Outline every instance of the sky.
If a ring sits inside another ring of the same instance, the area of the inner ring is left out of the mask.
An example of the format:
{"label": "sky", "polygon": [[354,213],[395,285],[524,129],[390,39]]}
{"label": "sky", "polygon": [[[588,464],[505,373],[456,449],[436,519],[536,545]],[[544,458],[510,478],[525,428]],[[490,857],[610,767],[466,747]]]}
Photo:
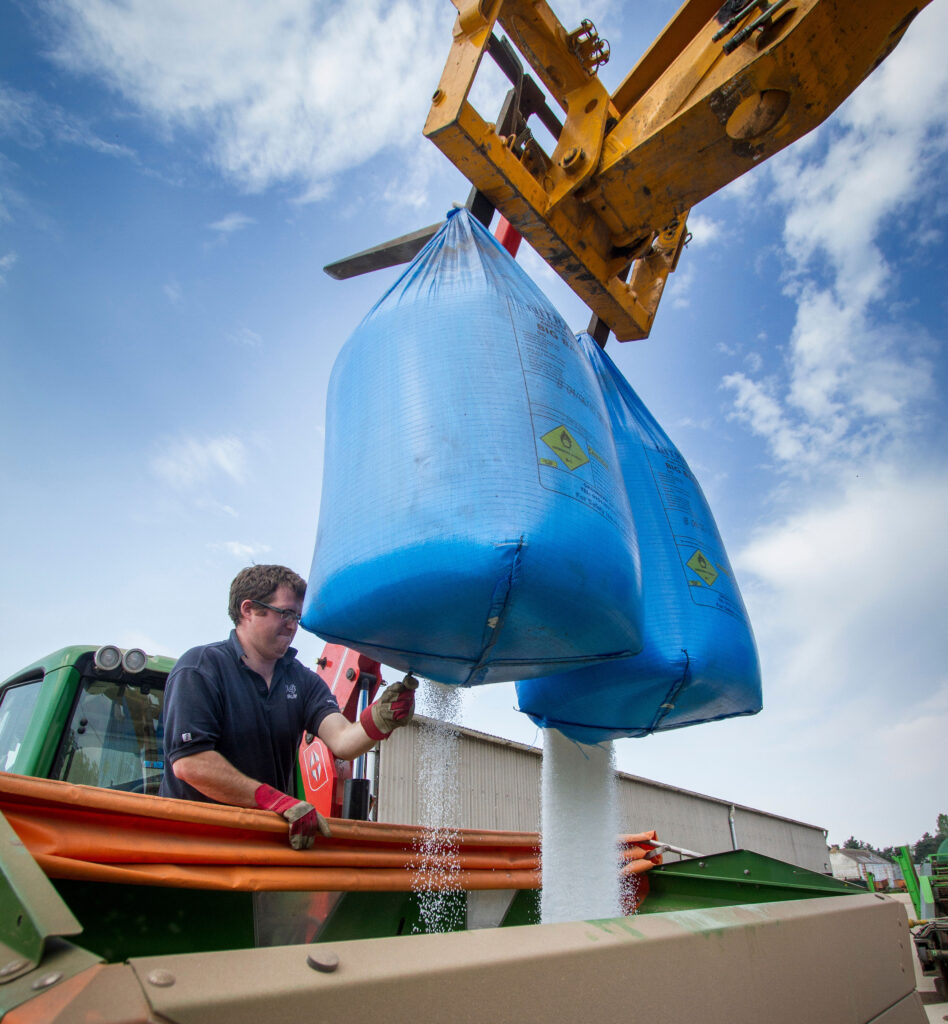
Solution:
{"label": "sky", "polygon": [[[334,2],[225,0],[0,0],[0,565],[0,679],[67,643],[114,643],[172,656],[227,634],[226,591],[237,570],[254,561],[310,566],[320,503],[327,381],[339,348],[398,273],[397,269],[336,283],[321,271],[331,261],[438,220],[467,197],[468,183],[420,133],[450,45],[455,10],[447,0]],[[710,503],[741,586],[761,655],[765,706],[760,715],[616,743],[620,770],[823,827],[833,843],[853,835],[879,847],[916,841],[948,807],[948,653],[944,605],[948,582],[946,392],[948,77],[948,4],[935,1],[920,14],[895,52],[820,129],[696,207],[688,221],[693,237],[669,283],[650,338],[606,349],[690,463]],[[553,6],[567,26],[591,16],[613,52],[600,77],[613,90],[673,13],[675,4],[568,1]],[[520,712],[512,682],[466,690],[458,719],[468,727],[540,746],[541,732]],[[585,328],[589,311],[526,245],[518,259],[574,329]],[[473,95],[483,113],[499,108],[502,86],[486,70]],[[323,642],[300,632],[296,646],[311,665]]]}

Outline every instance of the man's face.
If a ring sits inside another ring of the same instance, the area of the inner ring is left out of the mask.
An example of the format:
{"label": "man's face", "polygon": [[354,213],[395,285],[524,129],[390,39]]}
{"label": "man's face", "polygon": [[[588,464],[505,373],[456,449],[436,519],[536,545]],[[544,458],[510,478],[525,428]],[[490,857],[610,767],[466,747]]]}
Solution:
{"label": "man's face", "polygon": [[[277,612],[245,600],[241,607],[243,613],[242,630],[247,640],[256,650],[259,655],[267,659],[277,660],[285,654],[297,631],[298,623],[292,619],[285,619]],[[281,585],[263,601],[267,604],[279,609],[292,610],[298,615],[302,612],[302,601],[289,586]]]}

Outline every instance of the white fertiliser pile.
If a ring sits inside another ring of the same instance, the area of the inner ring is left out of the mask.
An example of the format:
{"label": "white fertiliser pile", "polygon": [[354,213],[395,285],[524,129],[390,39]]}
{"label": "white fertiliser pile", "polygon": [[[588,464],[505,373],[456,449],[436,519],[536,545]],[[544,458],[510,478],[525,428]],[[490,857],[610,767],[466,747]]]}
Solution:
{"label": "white fertiliser pile", "polygon": [[541,921],[545,923],[617,917],[621,915],[617,843],[618,817],[613,748],[611,743],[593,747],[576,744],[552,728],[544,731],[544,748],[542,778],[542,874]]}
{"label": "white fertiliser pile", "polygon": [[[545,923],[617,917],[621,915],[619,861],[616,839],[619,831],[613,744],[609,743],[593,747],[577,744],[553,729],[544,730],[541,805],[542,870],[541,921]],[[412,861],[420,880],[416,888],[423,932],[443,932],[464,927],[464,904],[459,877],[457,822],[461,819],[459,764],[460,738],[452,724],[462,722],[464,689],[425,680],[419,692],[419,711],[433,720],[421,727],[418,789],[420,796],[420,823],[425,829]],[[635,886],[634,877],[626,885]]]}
{"label": "white fertiliser pile", "polygon": [[420,762],[417,781],[420,800],[420,824],[426,830],[416,847],[412,865],[420,874],[417,890],[423,932],[444,932],[464,927],[464,900],[460,895],[457,824],[461,816],[458,762],[460,739],[451,722],[461,722],[463,710],[463,691],[460,687],[445,685],[425,680],[419,691],[419,710],[433,721],[422,726],[420,732]]}

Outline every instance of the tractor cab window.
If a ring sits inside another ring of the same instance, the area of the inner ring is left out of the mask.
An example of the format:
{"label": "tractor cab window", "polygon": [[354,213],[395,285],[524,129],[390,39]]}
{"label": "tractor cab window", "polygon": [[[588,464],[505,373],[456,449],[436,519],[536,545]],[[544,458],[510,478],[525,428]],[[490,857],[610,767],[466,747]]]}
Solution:
{"label": "tractor cab window", "polygon": [[16,759],[31,719],[39,692],[42,679],[38,678],[27,682],[10,686],[0,694],[0,771],[16,771]]}
{"label": "tractor cab window", "polygon": [[163,758],[161,734],[162,685],[154,686],[140,680],[131,681],[86,677],[49,777],[79,784],[137,792],[158,793],[163,770]]}

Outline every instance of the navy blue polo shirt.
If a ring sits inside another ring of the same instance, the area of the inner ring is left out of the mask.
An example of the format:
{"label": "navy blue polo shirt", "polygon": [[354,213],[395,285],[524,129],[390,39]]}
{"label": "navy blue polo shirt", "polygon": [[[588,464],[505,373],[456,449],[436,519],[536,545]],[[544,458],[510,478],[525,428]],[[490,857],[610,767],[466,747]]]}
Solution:
{"label": "navy blue polo shirt", "polygon": [[276,663],[269,690],[262,676],[242,662],[244,652],[234,630],[228,640],[191,649],[178,660],[167,680],[163,710],[165,770],[160,790],[162,796],[210,802],[210,798],[176,777],[170,767],[177,759],[208,750],[216,750],[240,771],[285,793],[295,794],[295,755],[304,731],[318,733],[319,726],[329,714],[340,711],[336,700],[321,678],[296,660],[296,650],[292,648]]}

